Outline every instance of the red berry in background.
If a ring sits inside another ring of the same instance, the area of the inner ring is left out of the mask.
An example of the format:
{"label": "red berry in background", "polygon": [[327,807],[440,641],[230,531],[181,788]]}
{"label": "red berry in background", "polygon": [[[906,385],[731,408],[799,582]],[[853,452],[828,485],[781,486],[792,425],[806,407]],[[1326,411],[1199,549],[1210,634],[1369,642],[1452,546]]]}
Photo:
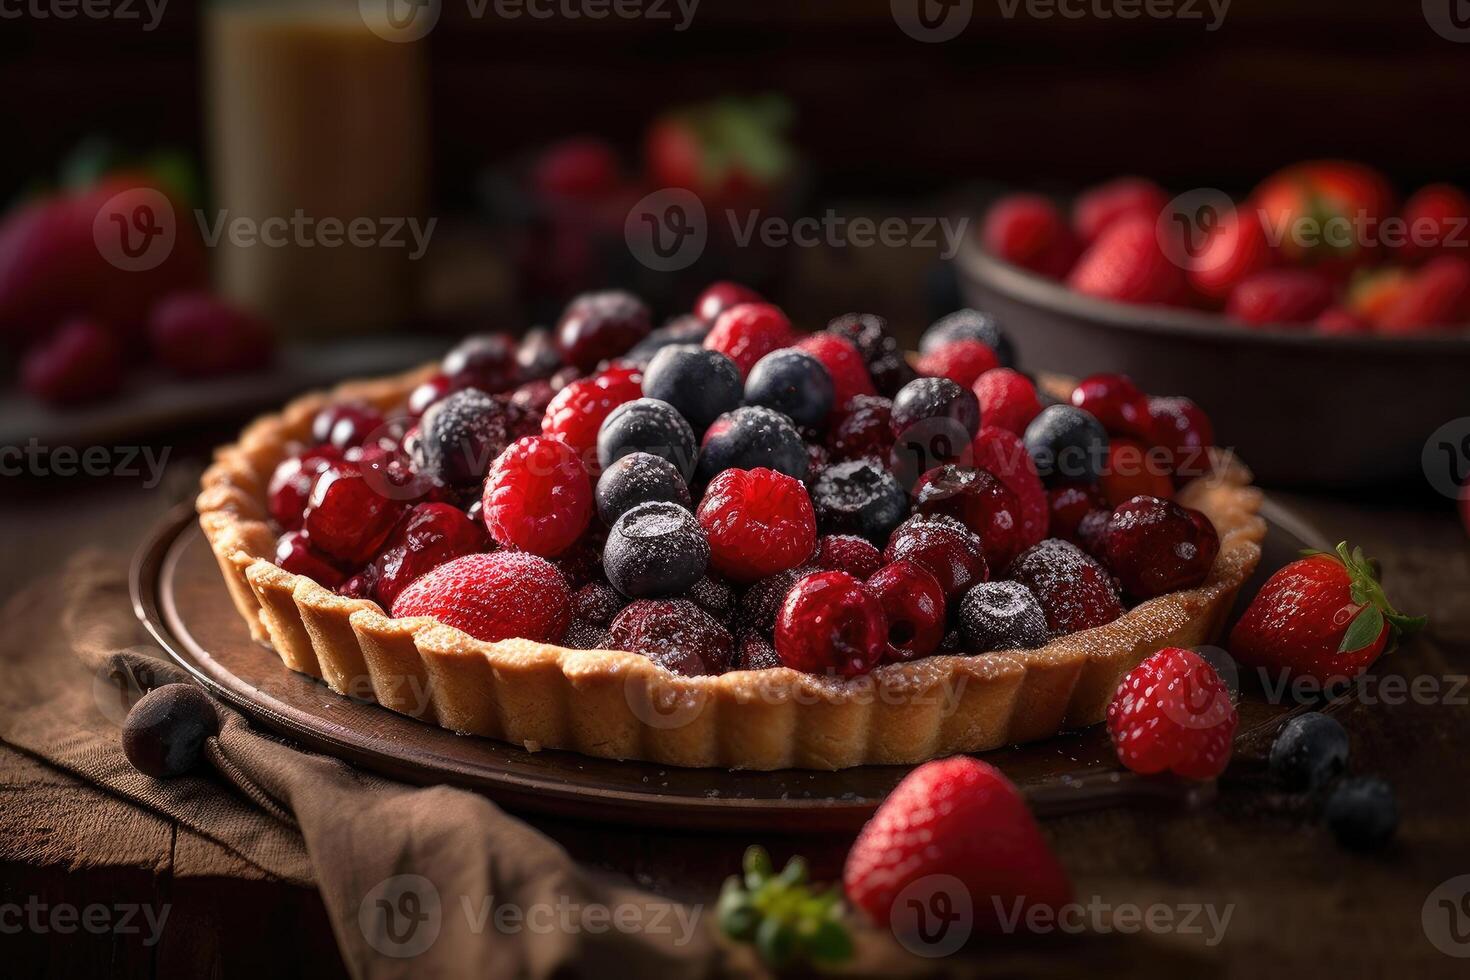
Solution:
{"label": "red berry in background", "polygon": [[91,320],[74,319],[62,326],[52,337],[30,349],[24,357],[21,367],[21,385],[28,394],[48,404],[60,406],[80,404],[105,398],[118,390],[122,382],[123,362],[121,345],[110,330]]}
{"label": "red berry in background", "polygon": [[974,382],[973,389],[981,406],[981,416],[985,426],[998,426],[1019,435],[1023,434],[1027,425],[1040,413],[1042,406],[1034,383],[1023,374],[1008,368],[997,368],[985,372]]}
{"label": "red berry in background", "polygon": [[687,599],[640,599],[629,604],[613,619],[610,629],[612,643],[618,648],[645,656],[660,666],[682,676],[698,676],[722,673],[730,666],[734,652],[734,639],[727,629],[697,604]]}
{"label": "red berry in background", "polygon": [[1213,427],[1207,415],[1196,403],[1185,397],[1154,397],[1149,399],[1149,413],[1153,421],[1153,443],[1170,453],[1172,472],[1181,479],[1189,479],[1203,475],[1209,470],[1210,462],[1207,450],[1214,445]]}
{"label": "red berry in background", "polygon": [[599,362],[623,354],[652,330],[650,311],[644,303],[630,293],[622,291],[605,291],[583,294],[573,299],[565,309],[556,328],[558,347],[566,360],[584,372],[592,370]]}
{"label": "red berry in background", "polygon": [[374,406],[360,399],[330,403],[322,408],[313,419],[311,432],[313,441],[320,445],[329,445],[340,450],[363,445],[372,437],[379,435],[385,423],[384,415]]}
{"label": "red berry in background", "polygon": [[696,300],[693,309],[694,315],[707,324],[712,325],[724,311],[736,306],[747,303],[763,303],[764,299],[755,291],[738,283],[727,281],[716,281],[708,286]]}
{"label": "red berry in background", "polygon": [[1427,621],[1398,613],[1387,598],[1370,561],[1361,552],[1339,543],[1336,554],[1318,553],[1290,563],[1273,574],[1260,589],[1230,634],[1229,650],[1242,664],[1263,669],[1272,683],[1285,676],[1310,678],[1321,684],[1359,675],[1402,636],[1418,631]]}
{"label": "red berry in background", "polygon": [[1400,218],[1404,226],[1404,241],[1396,250],[1396,256],[1401,262],[1415,263],[1451,249],[1470,247],[1470,198],[1456,186],[1441,183],[1426,186],[1415,192],[1404,204]]}
{"label": "red berry in background", "polygon": [[1133,439],[1119,437],[1109,441],[1107,460],[1099,479],[1099,487],[1109,507],[1116,506],[1139,495],[1144,495],[1172,500],[1174,488],[1171,463],[1172,455],[1166,450],[1155,448]]}
{"label": "red berry in background", "polygon": [[958,520],[942,515],[929,516],[915,515],[895,529],[883,552],[883,562],[888,565],[903,559],[912,560],[935,576],[948,600],[957,600],[973,585],[989,580],[989,569],[981,539]]}
{"label": "red berry in background", "polygon": [[713,568],[726,578],[739,583],[748,583],[803,564],[811,557],[816,547],[816,521],[813,507],[805,486],[799,480],[774,470],[759,468],[749,470],[727,469],[711,480],[696,515],[708,535]]}
{"label": "red berry in background", "polygon": [[926,515],[942,514],[958,519],[982,539],[987,565],[1002,570],[1025,547],[1022,537],[1020,503],[1014,493],[996,477],[984,469],[947,465],[930,471],[921,476],[913,491],[916,512]]}
{"label": "red berry in background", "polygon": [[1011,565],[1009,576],[1029,588],[1045,612],[1053,638],[1110,623],[1123,614],[1123,609],[1107,570],[1074,545],[1056,538],[1050,538],[1022,553]]}
{"label": "red berry in background", "polygon": [[1316,318],[1313,325],[1318,332],[1325,335],[1335,335],[1344,336],[1370,334],[1374,328],[1368,320],[1351,310],[1341,306],[1331,306]]}
{"label": "red berry in background", "polygon": [[1265,228],[1255,211],[1239,207],[1218,215],[1215,223],[1204,229],[1204,241],[1194,255],[1181,255],[1189,282],[1196,293],[1217,305],[1224,302],[1237,285],[1250,276],[1271,266],[1274,260]]}
{"label": "red berry in background", "polygon": [[1039,195],[1021,193],[1007,195],[999,200],[987,211],[981,231],[982,244],[990,254],[1025,269],[1053,278],[1063,277],[1078,254],[1078,246],[1071,229],[1060,211],[1052,201]]}
{"label": "red berry in background", "polygon": [[386,609],[391,607],[398,595],[414,580],[437,566],[464,555],[485,550],[488,543],[484,530],[470,521],[463,511],[447,503],[422,503],[413,507],[392,531],[372,564],[372,597]]}
{"label": "red berry in background", "polygon": [[559,555],[574,544],[591,522],[594,508],[593,490],[587,473],[575,450],[556,439],[530,436],[518,440],[505,449],[491,465],[482,496],[484,524],[494,540],[503,546],[547,557]]}
{"label": "red berry in background", "polygon": [[848,899],[878,926],[919,943],[933,943],[935,923],[920,911],[952,908],[953,897],[941,890],[947,878],[957,878],[969,895],[974,931],[992,936],[1014,931],[1040,915],[1049,923],[1072,899],[1072,886],[1017,788],[995,767],[966,755],[927,762],[909,773],[889,795],[861,831],[847,856],[842,883]]}
{"label": "red berry in background", "polygon": [[859,395],[846,403],[845,411],[829,432],[828,443],[833,459],[840,461],[869,457],[880,460],[887,460],[895,439],[891,429],[891,416],[892,404],[889,399],[874,395]]}
{"label": "red berry in background", "polygon": [[775,631],[775,648],[784,665],[808,673],[849,677],[866,673],[879,663],[887,648],[888,624],[879,600],[861,582],[845,572],[815,572],[797,581],[787,595],[778,613]]}
{"label": "red berry in background", "polygon": [[1047,534],[1048,504],[1044,487],[1031,457],[1017,433],[987,424],[981,428],[971,446],[974,465],[989,472],[1001,480],[1016,497],[1020,506],[1022,545],[1028,547],[1038,544]]}
{"label": "red berry in background", "polygon": [[922,356],[915,367],[921,375],[948,378],[965,387],[972,387],[981,375],[1000,366],[994,350],[979,340],[957,340],[939,347]]}
{"label": "red berry in background", "polygon": [[1313,270],[1284,268],[1262,271],[1244,279],[1230,292],[1225,309],[1226,315],[1252,326],[1307,324],[1316,319],[1333,302],[1333,288],[1325,276]]}
{"label": "red berry in background", "polygon": [[1219,550],[1219,536],[1207,517],[1170,501],[1148,496],[1137,496],[1118,505],[1113,511],[1104,534],[1108,568],[1117,578],[1128,595],[1139,601],[1167,593],[1197,587],[1206,581]]}
{"label": "red berry in background", "polygon": [[210,293],[175,293],[158,302],[150,311],[147,328],[150,347],[155,358],[175,374],[190,378],[212,377],[258,369],[267,365],[273,357],[274,339],[268,327],[253,315]]}
{"label": "red berry in background", "polygon": [[440,373],[430,377],[415,387],[410,394],[407,403],[408,414],[416,417],[420,416],[432,405],[454,391],[456,387],[447,374]]}
{"label": "red berry in background", "polygon": [[1094,187],[1078,196],[1073,205],[1073,227],[1083,246],[1090,246],[1112,227],[1125,219],[1136,219],[1153,223],[1169,202],[1168,195],[1156,184],[1146,179],[1137,177],[1121,177]]}
{"label": "red berry in background", "polygon": [[489,643],[516,637],[544,643],[560,643],[571,620],[571,593],[556,566],[538,556],[522,552],[501,551],[489,554],[470,554],[441,565],[414,580],[395,600],[391,611],[394,618],[426,616]]}
{"label": "red berry in background", "polygon": [[454,389],[474,387],[488,394],[497,394],[514,387],[519,381],[520,367],[516,357],[518,346],[516,339],[505,332],[468,336],[448,352],[442,360],[441,371],[448,376]]}
{"label": "red berry in background", "polygon": [[1379,333],[1402,335],[1431,332],[1470,322],[1470,261],[1463,257],[1446,255],[1432,259],[1414,274],[1394,301],[1386,307],[1376,323]]}
{"label": "red berry in background", "polygon": [[1459,511],[1462,523],[1467,533],[1470,534],[1470,483],[1467,483],[1461,490],[1459,501]]}
{"label": "red berry in background", "polygon": [[285,571],[307,577],[328,589],[336,589],[346,577],[345,573],[333,565],[330,559],[314,550],[311,546],[308,535],[299,530],[289,530],[278,539],[275,555],[275,564]]}
{"label": "red berry in background", "polygon": [[617,154],[605,141],[591,137],[576,137],[553,144],[541,152],[533,165],[531,177],[532,185],[541,196],[555,200],[590,202],[605,198],[619,188],[622,179]]}
{"label": "red berry in background", "polygon": [[1170,772],[1189,779],[1206,780],[1219,776],[1228,765],[1239,718],[1228,687],[1208,661],[1192,651],[1171,646],[1153,654],[1124,678],[1108,708],[1107,727],[1120,761],[1129,770],[1143,774]]}
{"label": "red berry in background", "polygon": [[628,377],[589,378],[571,382],[556,393],[547,408],[541,423],[542,435],[559,439],[576,451],[592,465],[596,462],[595,446],[602,422],[619,405],[642,397],[641,381]]}
{"label": "red berry in background", "polygon": [[803,338],[792,346],[810,355],[822,364],[832,379],[834,391],[833,408],[834,416],[843,412],[855,396],[875,396],[875,389],[866,364],[859,350],[850,340],[832,333],[816,333]]}
{"label": "red berry in background", "polygon": [[706,348],[720,352],[731,358],[739,369],[743,380],[757,361],[774,350],[791,345],[796,340],[790,320],[778,307],[767,303],[744,303],[728,309],[719,315],[703,344]]}
{"label": "red berry in background", "polygon": [[1086,485],[1065,485],[1048,490],[1047,494],[1050,513],[1049,532],[1052,536],[1082,546],[1078,531],[1081,522],[1091,512],[1101,510],[1110,515],[1111,509],[1097,487]]}
{"label": "red berry in background", "polygon": [[405,509],[404,502],[383,495],[365,477],[359,466],[344,460],[328,464],[315,478],[304,515],[303,527],[315,548],[331,558],[352,565],[363,565],[376,552]]}
{"label": "red berry in background", "polygon": [[880,551],[869,541],[856,535],[840,534],[828,534],[820,539],[814,562],[820,570],[844,571],[861,580],[866,580],[876,572],[882,564]]}
{"label": "red berry in background", "polygon": [[341,451],[331,446],[318,446],[303,453],[286,458],[274,470],[267,487],[267,509],[273,521],[285,530],[299,529],[302,525],[309,495],[317,475],[329,465],[342,459]]}
{"label": "red berry in background", "polygon": [[1274,247],[1284,261],[1297,265],[1309,264],[1335,278],[1376,258],[1379,250],[1372,241],[1384,220],[1394,212],[1394,196],[1390,184],[1380,173],[1364,165],[1345,161],[1307,161],[1290,166],[1265,179],[1252,193],[1249,205],[1277,243]]}
{"label": "red berry in background", "polygon": [[1362,270],[1356,273],[1347,289],[1344,301],[1348,310],[1372,325],[1376,325],[1388,308],[1392,306],[1407,289],[1413,278],[1414,270],[1403,267],[1389,267],[1370,270]]}
{"label": "red berry in background", "polygon": [[1151,442],[1153,435],[1153,423],[1149,412],[1147,396],[1126,376],[1119,374],[1094,374],[1079,381],[1071,393],[1071,404],[1086,411],[1101,423],[1110,436],[1125,436]]}
{"label": "red berry in background", "polygon": [[946,604],[944,592],[936,578],[925,568],[910,560],[901,560],[885,566],[867,580],[867,588],[877,599],[887,619],[887,648],[883,658],[886,663],[905,662],[930,655],[938,648],[945,631]]}
{"label": "red berry in background", "polygon": [[1159,241],[1156,220],[1139,215],[1120,219],[1111,224],[1082,255],[1072,269],[1067,280],[1070,287],[1083,295],[1125,303],[1157,305],[1178,305],[1187,293],[1183,270],[1167,256]]}

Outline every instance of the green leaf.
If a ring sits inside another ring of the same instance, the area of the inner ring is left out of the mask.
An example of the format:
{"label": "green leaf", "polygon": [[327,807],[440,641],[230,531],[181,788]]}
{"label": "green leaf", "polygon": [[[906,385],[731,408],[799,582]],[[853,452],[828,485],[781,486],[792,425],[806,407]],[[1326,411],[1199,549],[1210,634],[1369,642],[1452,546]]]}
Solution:
{"label": "green leaf", "polygon": [[769,855],[765,849],[758,845],[752,845],[745,851],[742,864],[747,887],[753,889],[758,887],[773,874],[774,869]]}
{"label": "green leaf", "polygon": [[788,885],[799,885],[807,882],[808,872],[808,867],[805,859],[799,856],[793,856],[782,870],[779,880]]}
{"label": "green leaf", "polygon": [[1338,653],[1347,653],[1361,650],[1374,642],[1382,631],[1384,620],[1383,613],[1377,606],[1368,605],[1353,619],[1344,635],[1338,649]]}
{"label": "green leaf", "polygon": [[717,915],[722,930],[736,940],[749,941],[753,939],[761,920],[760,913],[754,906],[748,893],[738,886],[738,879],[728,879],[717,903]]}
{"label": "green leaf", "polygon": [[755,946],[764,961],[773,968],[782,969],[792,962],[796,949],[796,931],[788,924],[778,919],[766,918],[757,928],[755,938]]}

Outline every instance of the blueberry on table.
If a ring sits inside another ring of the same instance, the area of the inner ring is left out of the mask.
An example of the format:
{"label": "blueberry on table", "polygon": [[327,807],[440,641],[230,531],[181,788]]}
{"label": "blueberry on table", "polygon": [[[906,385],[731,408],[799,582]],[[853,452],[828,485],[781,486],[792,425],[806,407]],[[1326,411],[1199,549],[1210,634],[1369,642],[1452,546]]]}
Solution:
{"label": "blueberry on table", "polygon": [[219,720],[212,701],[202,690],[192,684],[176,683],[162,686],[144,695],[131,709],[124,722],[122,734],[124,754],[132,765],[142,773],[158,778],[177,776],[194,769],[203,753],[206,739],[219,733]]}
{"label": "blueberry on table", "polygon": [[1313,790],[1325,785],[1346,769],[1349,753],[1349,738],[1342,725],[1332,718],[1319,712],[1310,712],[1292,719],[1282,728],[1271,748],[1269,766],[1270,774],[1292,790]]}
{"label": "blueberry on table", "polygon": [[1392,788],[1382,779],[1375,777],[1356,777],[1343,780],[1329,797],[1324,813],[1327,822],[1340,844],[1351,849],[1365,851],[1378,849],[1385,846],[1396,830],[1398,819],[1397,803]]}

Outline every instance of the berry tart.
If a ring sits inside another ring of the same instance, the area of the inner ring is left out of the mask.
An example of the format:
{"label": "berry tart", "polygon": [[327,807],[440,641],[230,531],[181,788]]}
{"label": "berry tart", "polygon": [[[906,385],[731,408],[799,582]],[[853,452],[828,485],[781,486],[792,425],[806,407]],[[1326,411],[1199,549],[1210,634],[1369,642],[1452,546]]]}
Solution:
{"label": "berry tart", "polygon": [[1247,470],[1214,446],[1208,418],[1186,398],[1150,398],[1121,375],[1041,383],[1019,370],[1010,341],[992,317],[964,310],[931,326],[911,363],[879,317],[850,314],[803,338],[780,309],[733,284],[714,284],[689,314],[655,330],[647,306],[626,292],[587,294],[572,301],[555,330],[470,337],[436,366],[302,397],[245,429],[205,473],[197,511],[235,603],[257,641],[270,645],[289,668],[321,679],[332,689],[452,730],[522,745],[685,766],[836,769],[863,764],[900,764],[1034,740],[1102,722],[1120,681],[1154,652],[1216,639],[1237,591],[1258,564],[1265,527]]}

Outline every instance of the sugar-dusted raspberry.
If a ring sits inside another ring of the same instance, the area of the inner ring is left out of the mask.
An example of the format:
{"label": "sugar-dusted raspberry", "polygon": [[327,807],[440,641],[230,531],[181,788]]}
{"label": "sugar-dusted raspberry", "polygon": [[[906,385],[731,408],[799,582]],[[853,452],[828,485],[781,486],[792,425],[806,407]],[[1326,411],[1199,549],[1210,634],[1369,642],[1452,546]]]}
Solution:
{"label": "sugar-dusted raspberry", "polygon": [[736,621],[739,629],[752,630],[769,634],[774,628],[778,612],[791,588],[802,578],[821,569],[813,565],[804,565],[773,574],[752,584],[740,599]]}
{"label": "sugar-dusted raspberry", "polygon": [[1008,368],[995,368],[980,375],[973,385],[973,389],[980,403],[984,426],[998,426],[1020,435],[1024,434],[1026,427],[1043,409],[1036,387],[1028,377]]}
{"label": "sugar-dusted raspberry", "polygon": [[869,457],[879,460],[887,460],[894,443],[891,421],[892,401],[879,396],[859,395],[848,401],[844,412],[830,430],[828,442],[833,458],[841,461]]}
{"label": "sugar-dusted raspberry", "polygon": [[587,473],[574,450],[558,440],[544,437],[527,437],[514,442],[492,463],[483,493],[483,520],[491,535],[500,545],[547,557],[559,555],[576,542],[591,520],[594,508],[592,487]]}
{"label": "sugar-dusted raspberry", "polygon": [[634,602],[621,611],[611,625],[611,637],[616,648],[641,655],[676,674],[696,676],[722,673],[732,661],[734,641],[728,630],[694,602],[686,599],[642,599]]}
{"label": "sugar-dusted raspberry", "polygon": [[285,571],[304,576],[329,589],[336,588],[347,576],[334,565],[331,559],[312,548],[308,534],[299,530],[290,530],[278,540],[274,563]]}
{"label": "sugar-dusted raspberry", "polygon": [[413,507],[391,532],[372,564],[372,597],[387,609],[399,595],[417,577],[450,560],[486,549],[487,541],[483,528],[472,523],[463,511],[448,503],[422,503]]}
{"label": "sugar-dusted raspberry", "polygon": [[944,592],[934,575],[914,561],[901,560],[883,567],[867,581],[867,588],[878,600],[887,618],[888,634],[884,663],[905,662],[930,655],[938,648],[945,631],[946,606]]}
{"label": "sugar-dusted raspberry", "polygon": [[761,670],[784,666],[771,641],[764,635],[754,632],[743,633],[737,640],[735,658],[731,670]]}
{"label": "sugar-dusted raspberry", "polygon": [[1139,495],[1113,509],[1103,537],[1107,565],[1132,599],[1139,600],[1201,585],[1208,576],[1219,550],[1219,537],[1209,518],[1199,512],[1156,497]]}
{"label": "sugar-dusted raspberry", "polygon": [[1123,609],[1107,570],[1073,544],[1051,537],[1022,553],[1012,564],[1008,574],[1031,590],[1045,612],[1052,638],[1107,624],[1122,615]]}
{"label": "sugar-dusted raspberry", "polygon": [[422,575],[399,594],[392,607],[393,617],[427,616],[489,642],[518,637],[545,643],[560,643],[571,618],[571,596],[561,572],[547,560],[529,553],[504,551],[487,554],[472,554],[450,561]]}
{"label": "sugar-dusted raspberry", "polygon": [[988,580],[989,570],[981,539],[960,522],[944,515],[927,516],[917,515],[897,527],[883,552],[883,560],[886,565],[904,559],[912,560],[932,573],[939,582],[947,599],[956,600],[975,584]]}
{"label": "sugar-dusted raspberry", "polygon": [[1021,527],[1021,512],[1018,498],[996,477],[985,469],[949,465],[937,468],[923,475],[914,489],[915,507],[920,514],[944,514],[958,519],[982,539],[987,563],[1001,570],[1024,548]]}
{"label": "sugar-dusted raspberry", "polygon": [[313,547],[330,557],[354,566],[363,564],[376,552],[405,509],[405,502],[382,495],[366,478],[357,464],[344,460],[328,465],[315,478],[304,515],[303,526],[310,536]]}
{"label": "sugar-dusted raspberry", "polygon": [[921,357],[917,364],[917,369],[921,375],[947,378],[965,387],[971,387],[985,373],[999,366],[999,362],[992,348],[977,340],[956,340],[937,348]]}
{"label": "sugar-dusted raspberry", "polygon": [[599,430],[604,420],[618,406],[642,396],[641,383],[630,376],[591,378],[574,381],[558,391],[548,406],[541,422],[542,435],[555,437],[574,449],[590,464],[596,463],[595,451]]}
{"label": "sugar-dusted raspberry", "polygon": [[607,627],[619,611],[626,605],[626,601],[609,584],[601,582],[590,582],[577,590],[573,596],[573,610],[575,619],[586,622],[595,626]]}
{"label": "sugar-dusted raspberry", "polygon": [[874,574],[882,564],[880,550],[865,538],[848,534],[827,534],[820,539],[815,564],[823,570],[844,571],[861,580],[866,580]]}
{"label": "sugar-dusted raspberry", "polygon": [[784,665],[809,673],[850,677],[865,673],[878,664],[886,651],[888,642],[888,624],[881,603],[861,582],[845,572],[831,571],[811,574],[798,581],[788,594],[778,614],[775,632],[775,647]]}
{"label": "sugar-dusted raspberry", "polygon": [[725,470],[712,480],[696,514],[708,534],[712,565],[723,576],[737,582],[750,582],[801,564],[813,554],[816,544],[816,521],[810,497],[800,481],[774,470],[759,468],[748,470]]}
{"label": "sugar-dusted raspberry", "polygon": [[973,465],[984,469],[996,476],[1017,496],[1021,510],[1021,530],[1022,544],[1028,547],[1040,542],[1047,535],[1048,519],[1048,505],[1046,493],[1035,466],[1020,437],[1007,429],[984,425],[972,444]]}
{"label": "sugar-dusted raspberry", "polygon": [[853,397],[860,395],[875,395],[875,389],[863,356],[851,341],[834,333],[827,332],[809,335],[796,344],[796,348],[809,354],[818,360],[830,375],[834,387],[833,413],[842,413]]}
{"label": "sugar-dusted raspberry", "polygon": [[1240,720],[1229,689],[1209,662],[1193,651],[1167,647],[1147,659],[1124,678],[1107,710],[1107,727],[1122,765],[1136,773],[1151,774],[1168,771],[1192,779],[1213,779],[1225,770],[1231,756],[1233,735]]}
{"label": "sugar-dusted raspberry", "polygon": [[785,314],[776,306],[765,303],[743,303],[725,310],[719,315],[704,342],[704,347],[724,353],[737,365],[743,380],[757,361],[770,352],[790,345],[794,338],[792,326]]}

